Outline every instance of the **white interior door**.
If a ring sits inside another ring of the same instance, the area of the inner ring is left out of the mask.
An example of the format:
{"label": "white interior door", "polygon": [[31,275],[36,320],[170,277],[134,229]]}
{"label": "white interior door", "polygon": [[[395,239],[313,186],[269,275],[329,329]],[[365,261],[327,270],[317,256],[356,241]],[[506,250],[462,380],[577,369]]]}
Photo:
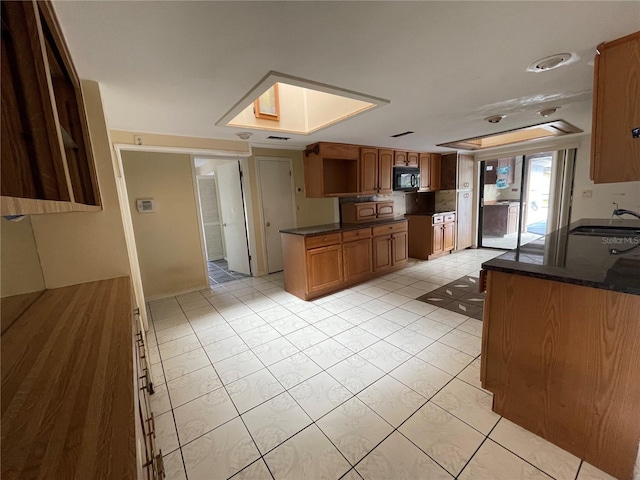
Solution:
{"label": "white interior door", "polygon": [[240,167],[238,162],[230,162],[216,167],[216,175],[218,179],[218,186],[224,238],[225,242],[228,266],[230,270],[249,275],[250,273],[249,255],[242,188],[240,174]]}
{"label": "white interior door", "polygon": [[205,240],[206,253],[208,261],[218,260],[224,257],[224,253],[220,217],[215,179],[213,175],[199,176],[197,177],[202,222]]}
{"label": "white interior door", "polygon": [[263,225],[265,238],[267,258],[267,266],[268,274],[283,270],[283,260],[281,236],[279,232],[281,229],[292,228],[296,226],[295,207],[292,180],[292,167],[290,159],[257,159],[259,172]]}

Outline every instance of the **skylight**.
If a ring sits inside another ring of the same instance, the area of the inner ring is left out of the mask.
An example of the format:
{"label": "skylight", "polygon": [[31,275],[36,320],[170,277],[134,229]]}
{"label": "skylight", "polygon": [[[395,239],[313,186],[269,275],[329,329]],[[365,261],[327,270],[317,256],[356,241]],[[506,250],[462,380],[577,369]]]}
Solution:
{"label": "skylight", "polygon": [[582,130],[563,120],[548,122],[498,133],[445,143],[439,144],[437,146],[457,148],[468,150],[479,150],[549,137],[554,137],[577,133],[581,133]]}
{"label": "skylight", "polygon": [[244,129],[251,129],[300,134],[309,134],[368,111],[375,109],[390,103],[386,100],[355,92],[274,72],[270,72],[228,112],[217,122],[216,126],[240,127]]}

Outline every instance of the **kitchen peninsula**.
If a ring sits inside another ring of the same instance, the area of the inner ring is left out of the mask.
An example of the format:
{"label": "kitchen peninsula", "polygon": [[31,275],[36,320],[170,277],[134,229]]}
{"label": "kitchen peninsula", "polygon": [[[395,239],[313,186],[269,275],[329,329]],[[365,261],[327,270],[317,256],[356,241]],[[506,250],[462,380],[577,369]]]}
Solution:
{"label": "kitchen peninsula", "polygon": [[281,230],[285,287],[286,291],[304,300],[315,298],[347,287],[379,275],[388,273],[403,267],[408,259],[407,220],[402,217],[392,217],[387,219],[363,223],[343,224],[332,224]]}
{"label": "kitchen peninsula", "polygon": [[482,275],[486,282],[481,365],[481,381],[484,388],[494,393],[493,410],[503,416],[620,479],[630,479],[640,439],[640,320],[640,222],[632,220],[585,219],[484,263]]}

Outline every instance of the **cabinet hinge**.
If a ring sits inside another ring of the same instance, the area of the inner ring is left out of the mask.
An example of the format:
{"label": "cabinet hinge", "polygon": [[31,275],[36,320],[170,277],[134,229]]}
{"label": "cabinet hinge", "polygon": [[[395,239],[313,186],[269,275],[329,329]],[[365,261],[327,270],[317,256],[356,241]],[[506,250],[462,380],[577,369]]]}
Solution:
{"label": "cabinet hinge", "polygon": [[292,172],[290,170],[289,172],[290,178],[292,176]]}
{"label": "cabinet hinge", "polygon": [[139,308],[135,308],[133,311],[133,314],[136,315],[140,315],[140,310]]}

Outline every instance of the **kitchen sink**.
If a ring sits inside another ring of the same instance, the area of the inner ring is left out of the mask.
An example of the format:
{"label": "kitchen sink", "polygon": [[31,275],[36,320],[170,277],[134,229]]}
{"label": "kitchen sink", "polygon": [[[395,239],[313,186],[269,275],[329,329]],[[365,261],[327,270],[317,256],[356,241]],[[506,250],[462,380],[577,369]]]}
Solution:
{"label": "kitchen sink", "polygon": [[640,236],[640,227],[632,226],[610,225],[601,225],[597,226],[591,225],[583,225],[573,229],[568,233],[576,235],[603,236]]}

